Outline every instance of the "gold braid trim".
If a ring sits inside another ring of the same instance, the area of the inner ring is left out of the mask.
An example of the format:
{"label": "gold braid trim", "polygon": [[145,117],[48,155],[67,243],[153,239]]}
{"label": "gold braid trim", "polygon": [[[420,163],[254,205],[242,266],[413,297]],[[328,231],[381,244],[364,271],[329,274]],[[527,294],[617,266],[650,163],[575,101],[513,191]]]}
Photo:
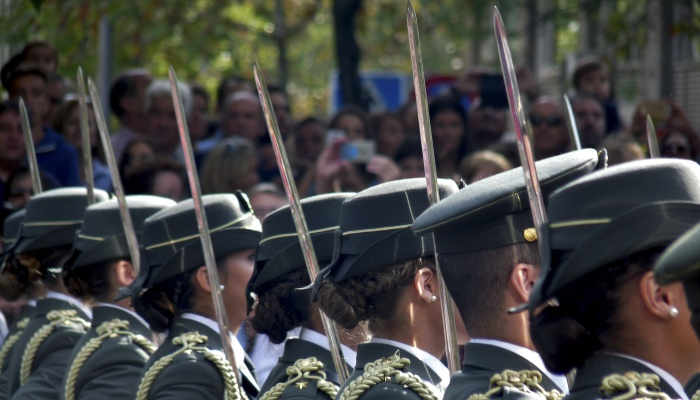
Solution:
{"label": "gold braid trim", "polygon": [[700,390],[697,390],[693,395],[691,398],[691,400],[700,400]]}
{"label": "gold braid trim", "polygon": [[261,396],[260,395],[259,400],[278,400],[284,392],[290,385],[297,384],[300,390],[304,388],[311,381],[316,381],[316,387],[331,399],[335,399],[339,388],[331,382],[326,380],[326,374],[324,370],[324,364],[315,357],[311,357],[298,360],[285,370],[288,377],[288,381],[278,383]]}
{"label": "gold braid trim", "polygon": [[641,373],[630,371],[623,374],[612,374],[605,377],[602,382],[600,390],[605,397],[614,400],[649,399],[670,400],[670,396],[660,390],[660,379],[657,375],[650,373]]}
{"label": "gold braid trim", "polygon": [[157,347],[145,337],[128,330],[129,326],[129,321],[118,319],[112,319],[112,320],[104,322],[97,327],[96,331],[98,336],[92,338],[80,349],[68,371],[66,380],[65,391],[65,400],[75,400],[75,386],[80,371],[90,356],[97,351],[104,341],[109,338],[115,338],[119,336],[125,336],[129,338],[149,354],[153,354]]}
{"label": "gold braid trim", "polygon": [[491,376],[489,390],[485,393],[476,393],[469,396],[467,400],[487,400],[502,393],[505,388],[512,388],[524,392],[542,395],[547,400],[559,400],[563,398],[563,394],[556,390],[547,391],[541,384],[542,379],[542,375],[539,371],[533,370],[526,370],[516,371],[507,369]]}
{"label": "gold braid trim", "polygon": [[50,322],[46,324],[38,330],[34,334],[29,341],[22,357],[20,369],[20,385],[23,385],[29,377],[32,371],[32,365],[41,344],[52,334],[56,327],[62,326],[74,329],[85,333],[89,329],[90,324],[79,316],[76,310],[55,310],[47,313],[47,318]]}
{"label": "gold braid trim", "polygon": [[229,400],[247,400],[247,397],[243,391],[239,389],[236,384],[234,372],[231,366],[225,358],[216,352],[203,345],[208,341],[208,337],[199,333],[194,331],[185,333],[174,338],[172,342],[176,345],[181,345],[180,349],[157,360],[151,367],[147,369],[139,385],[136,397],[137,400],[146,400],[152,385],[159,374],[180,354],[194,352],[203,355],[205,359],[213,363],[222,376],[225,386],[225,398]]}
{"label": "gold braid trim", "polygon": [[0,370],[4,368],[4,363],[7,356],[10,352],[13,347],[19,339],[24,329],[27,325],[29,321],[29,318],[24,318],[16,324],[17,329],[16,332],[9,336],[5,341],[0,349]]}
{"label": "gold braid trim", "polygon": [[412,373],[402,371],[410,364],[410,360],[406,358],[401,358],[398,352],[391,356],[382,358],[365,365],[363,374],[354,380],[347,384],[340,394],[339,400],[357,400],[372,387],[380,383],[388,383],[392,382],[400,385],[414,392],[423,400],[437,400],[438,398],[427,384],[419,377]]}

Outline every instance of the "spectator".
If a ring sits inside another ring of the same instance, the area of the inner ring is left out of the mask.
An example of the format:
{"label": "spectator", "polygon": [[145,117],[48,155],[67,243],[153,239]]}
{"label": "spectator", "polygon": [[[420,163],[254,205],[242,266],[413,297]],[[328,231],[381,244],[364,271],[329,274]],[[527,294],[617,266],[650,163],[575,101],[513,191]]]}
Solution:
{"label": "spectator", "polygon": [[209,95],[203,87],[197,84],[192,84],[191,86],[193,103],[191,112],[188,120],[190,136],[193,143],[200,141],[206,136],[208,127],[209,103]]}
{"label": "spectator", "polygon": [[400,172],[399,179],[405,179],[425,176],[421,145],[417,139],[413,138],[407,140],[400,146],[394,159],[399,168]]}
{"label": "spectator", "polygon": [[285,194],[276,184],[268,183],[259,183],[252,187],[249,192],[250,201],[255,214],[261,221],[269,214],[273,211],[287,204],[288,202]]}
{"label": "spectator", "polygon": [[234,75],[230,75],[230,76],[223,78],[217,88],[217,111],[219,114],[223,114],[225,104],[231,94],[243,91],[252,92],[255,90],[251,83],[243,77]]}
{"label": "spectator", "polygon": [[[17,210],[25,207],[33,193],[31,174],[27,167],[21,167],[13,172],[7,182],[8,191],[7,200],[5,203],[5,207],[13,210]],[[42,172],[40,172],[40,177],[42,188],[44,191],[56,188],[59,186],[53,177]]]}
{"label": "spectator", "polygon": [[602,105],[596,98],[586,95],[578,95],[571,99],[572,108],[574,112],[580,136],[582,147],[598,149],[602,146],[603,137],[606,131],[606,123],[604,111]]}
{"label": "spectator", "polygon": [[[635,109],[628,131],[639,143],[647,144],[646,131],[646,123],[647,115],[650,115],[654,123],[660,143],[660,149],[664,154],[663,145],[669,135],[673,136],[667,148],[669,156],[681,150],[679,154],[680,158],[685,158],[690,157],[697,161],[697,155],[700,150],[698,143],[698,138],[683,110],[676,104],[669,100],[664,99],[660,100],[649,100],[641,101]],[[689,157],[688,153],[696,155]],[[672,147],[676,147],[675,151]]]}
{"label": "spectator", "polygon": [[370,116],[370,130],[372,135],[375,139],[377,148],[377,153],[393,158],[395,157],[401,145],[405,141],[406,135],[400,117],[394,113],[385,112],[376,114]]}
{"label": "spectator", "polygon": [[541,97],[532,105],[529,117],[532,126],[534,138],[534,151],[536,159],[542,159],[568,152],[570,145],[570,140],[567,128],[564,122],[564,114],[559,102],[550,97]]}
{"label": "spectator", "polygon": [[339,111],[332,119],[329,125],[329,129],[339,130],[343,131],[348,139],[349,140],[368,139],[368,125],[366,113],[360,109],[354,106],[349,106]]}
{"label": "spectator", "polygon": [[501,154],[488,150],[483,150],[474,153],[463,159],[460,165],[460,173],[465,182],[469,184],[496,174],[509,170],[513,168],[512,164]]}
{"label": "spectator", "polygon": [[408,137],[418,137],[419,133],[419,129],[417,111],[415,102],[412,98],[400,108],[399,113],[405,132]]}
{"label": "spectator", "polygon": [[314,165],[323,150],[326,139],[326,131],[324,123],[320,119],[313,117],[307,117],[298,123],[295,130],[294,141],[294,152],[295,168],[297,168],[297,173],[302,173]]}
{"label": "spectator", "polygon": [[[148,123],[148,129],[145,133],[147,139],[152,145],[159,155],[173,158],[178,147],[180,142],[178,129],[173,102],[171,95],[170,84],[168,80],[160,79],[155,79],[148,87],[146,91],[146,112]],[[186,116],[189,117],[192,109],[192,98],[190,89],[186,84],[179,82],[178,87],[179,94],[185,110]]]}
{"label": "spectator", "polygon": [[644,151],[637,141],[632,137],[626,134],[619,133],[607,136],[603,142],[603,147],[607,150],[608,160],[608,167],[626,162],[645,158]]}
{"label": "spectator", "polygon": [[221,118],[221,129],[224,137],[240,136],[256,143],[258,138],[266,134],[266,129],[261,108],[258,97],[251,92],[246,91],[242,91],[231,94],[227,100]]}
{"label": "spectator", "polygon": [[152,80],[150,73],[143,69],[133,69],[124,72],[114,80],[110,89],[109,98],[110,108],[119,121],[120,125],[119,130],[112,135],[112,142],[116,159],[120,159],[123,151],[127,144],[134,139],[144,137],[142,136],[147,130],[146,107],[145,103],[146,99],[145,93]]}
{"label": "spectator", "polygon": [[476,102],[470,107],[469,120],[469,131],[472,144],[474,150],[484,149],[501,141],[503,141],[506,130],[506,112],[507,108],[502,108],[501,105],[496,106],[487,102]]}
{"label": "spectator", "polygon": [[129,174],[140,169],[146,165],[155,162],[156,158],[155,153],[151,146],[147,141],[140,139],[135,139],[128,143],[119,162],[120,177],[124,177]]}
{"label": "spectator", "polygon": [[47,91],[49,102],[49,110],[47,113],[49,121],[53,121],[58,108],[63,102],[69,85],[63,77],[55,73],[47,75],[48,78]]}
{"label": "spectator", "polygon": [[30,66],[38,68],[48,76],[56,74],[58,65],[58,53],[56,49],[47,42],[43,41],[34,41],[26,44],[21,53],[22,63],[28,67]]}
{"label": "spectator", "polygon": [[[54,118],[53,127],[56,131],[61,132],[66,140],[75,147],[78,153],[81,181],[85,183],[83,154],[82,149],[82,136],[80,128],[80,120],[79,103],[77,99],[69,99],[58,107],[57,112]],[[96,188],[102,189],[107,191],[111,190],[112,184],[109,170],[103,159],[101,148],[91,105],[88,105],[88,124],[89,128],[92,159],[93,175],[93,183]]]}
{"label": "spectator", "polygon": [[599,101],[604,111],[606,133],[617,132],[623,128],[621,122],[617,106],[614,101],[612,94],[609,72],[607,65],[596,59],[588,58],[581,60],[575,69],[573,76],[573,83],[577,94],[582,94],[594,97]]}
{"label": "spectator", "polygon": [[21,130],[19,109],[16,101],[4,101],[0,103],[0,203],[4,203],[7,198],[9,191],[8,180],[13,173],[22,167],[26,160],[24,138]]}
{"label": "spectator", "polygon": [[3,83],[8,92],[11,99],[24,98],[30,113],[32,131],[39,167],[58,181],[61,186],[80,186],[78,167],[78,158],[76,150],[57,133],[46,124],[49,110],[46,75],[39,69],[33,68],[31,69],[16,69],[8,73],[1,74],[6,78]]}
{"label": "spectator", "polygon": [[282,87],[275,85],[269,85],[268,88],[271,102],[272,102],[275,113],[277,117],[280,130],[283,138],[287,137],[294,125],[291,113],[291,108],[288,95]]}
{"label": "spectator", "polygon": [[435,147],[435,154],[438,173],[438,177],[445,178],[454,178],[458,172],[459,163],[466,154],[468,147],[468,139],[466,130],[467,126],[467,118],[463,108],[453,97],[441,97],[433,100],[430,104],[429,110]]}
{"label": "spectator", "polygon": [[688,125],[688,129],[677,129],[671,128],[670,132],[661,139],[660,146],[661,157],[668,157],[688,159],[696,161],[698,160],[698,155],[699,145],[697,136]]}
{"label": "spectator", "polygon": [[233,137],[224,140],[209,153],[204,161],[201,176],[202,190],[204,194],[217,193],[228,193],[237,190],[248,191],[259,182],[258,167],[258,159],[255,147],[249,140],[241,137]]}
{"label": "spectator", "polygon": [[124,190],[127,195],[134,194],[148,194],[166,197],[176,201],[180,201],[190,196],[186,187],[185,173],[181,165],[168,158],[159,158],[138,168],[125,176],[123,179]]}

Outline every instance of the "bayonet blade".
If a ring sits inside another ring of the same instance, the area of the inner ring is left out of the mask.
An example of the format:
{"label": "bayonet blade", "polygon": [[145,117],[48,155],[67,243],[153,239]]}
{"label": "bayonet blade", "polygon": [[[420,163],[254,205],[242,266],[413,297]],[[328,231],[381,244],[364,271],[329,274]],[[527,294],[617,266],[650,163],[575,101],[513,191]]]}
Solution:
{"label": "bayonet blade", "polygon": [[220,282],[216,261],[207,218],[202,201],[201,191],[198,173],[186,118],[184,106],[178,90],[177,79],[174,69],[170,65],[169,74],[171,92],[185,164],[197,222],[208,277],[212,287],[211,294],[215,309],[216,316],[225,355],[234,371],[234,378],[239,395],[243,398],[238,373],[238,368],[229,334],[229,323],[222,296],[223,287]]}
{"label": "bayonet blade", "polygon": [[[264,77],[256,62],[253,67],[255,81],[275,155],[278,167],[280,171],[282,180],[290,205],[290,210],[293,217],[298,237],[311,283],[315,280],[319,272],[318,262],[301,205],[299,195],[295,183],[290,163],[287,156],[283,140]],[[329,341],[329,346],[339,379],[341,385],[348,379],[349,373],[341,352],[339,338],[335,324],[319,309],[323,326]]]}
{"label": "bayonet blade", "polygon": [[25,146],[32,184],[33,192],[34,195],[38,194],[42,192],[42,186],[40,172],[38,165],[31,126],[27,109],[24,101],[22,97],[19,98],[20,122],[24,137]]}
{"label": "bayonet blade", "polygon": [[[425,83],[417,16],[411,2],[407,3],[407,26],[414,88],[418,118],[424,169],[426,180],[428,197],[431,205],[440,202],[438,181],[433,142]],[[440,266],[435,236],[433,232],[434,260],[440,285],[439,292],[445,339],[445,349],[450,373],[453,374],[460,370],[460,364],[457,339],[455,314],[454,313],[455,306],[447,290]]]}
{"label": "bayonet blade", "polygon": [[94,178],[92,162],[92,153],[90,133],[88,117],[87,96],[82,67],[78,67],[77,76],[80,124],[82,153],[82,157],[84,172],[84,177],[87,189],[88,205],[94,204]]}
{"label": "bayonet blade", "polygon": [[568,118],[568,124],[571,141],[573,146],[575,150],[581,150],[582,148],[580,137],[576,120],[574,112],[568,94],[564,94],[563,98]]}
{"label": "bayonet blade", "polygon": [[652,119],[649,113],[646,117],[646,130],[648,145],[649,154],[650,158],[657,158],[661,156],[659,146],[658,139],[655,127]]}
{"label": "bayonet blade", "polygon": [[137,276],[140,270],[140,252],[132,219],[128,209],[118,167],[113,150],[109,131],[106,124],[98,92],[92,80],[88,77],[88,88],[92,103],[97,127],[100,139],[112,180],[112,185],[118,201],[122,225],[128,248],[131,259],[131,263]]}

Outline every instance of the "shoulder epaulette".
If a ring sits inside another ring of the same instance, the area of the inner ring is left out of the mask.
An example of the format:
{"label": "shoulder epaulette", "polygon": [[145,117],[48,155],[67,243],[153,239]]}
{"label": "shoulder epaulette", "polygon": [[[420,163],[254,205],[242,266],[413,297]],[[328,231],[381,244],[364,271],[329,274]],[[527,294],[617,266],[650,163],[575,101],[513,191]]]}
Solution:
{"label": "shoulder epaulette", "polygon": [[136,397],[137,400],[146,400],[152,385],[160,372],[166,368],[178,355],[185,353],[196,353],[200,354],[207,360],[213,363],[221,375],[223,379],[225,387],[225,398],[229,400],[247,400],[245,393],[236,383],[235,374],[229,362],[219,353],[208,348],[204,345],[207,341],[208,337],[198,332],[194,331],[185,333],[176,337],[172,340],[173,344],[181,346],[178,350],[159,359],[147,369],[139,385]]}
{"label": "shoulder epaulette", "polygon": [[438,398],[433,389],[428,385],[418,376],[410,372],[404,372],[405,368],[411,363],[409,359],[400,357],[397,352],[393,355],[388,357],[381,358],[365,365],[363,374],[349,383],[343,390],[340,395],[339,400],[356,400],[372,387],[380,383],[394,383],[412,391],[425,400],[437,400]]}
{"label": "shoulder epaulette", "polygon": [[4,363],[7,356],[10,352],[18,340],[29,322],[29,318],[27,317],[19,321],[16,325],[16,331],[11,335],[7,338],[0,349],[0,370],[4,369]]}
{"label": "shoulder epaulette", "polygon": [[106,339],[121,336],[127,336],[137,345],[144,349],[149,355],[156,351],[156,346],[144,336],[134,333],[128,329],[129,325],[129,321],[118,319],[114,319],[104,322],[96,328],[97,336],[91,339],[80,349],[68,370],[65,388],[65,400],[74,400],[75,396],[75,385],[81,369],[87,360],[102,344]]}
{"label": "shoulder epaulette", "polygon": [[294,385],[301,391],[311,382],[315,382],[318,390],[325,394],[331,399],[335,399],[338,392],[338,386],[329,381],[327,381],[323,363],[314,357],[300,359],[286,369],[287,381],[278,383],[261,396],[259,400],[277,400],[289,386]]}
{"label": "shoulder epaulette", "polygon": [[563,394],[556,390],[548,391],[541,385],[542,375],[539,371],[533,370],[522,370],[518,371],[510,370],[505,370],[493,375],[490,380],[489,390],[485,393],[479,393],[470,395],[467,400],[487,400],[491,398],[502,394],[505,388],[509,388],[517,390],[521,392],[534,394],[543,396],[547,400],[559,400],[563,398]]}
{"label": "shoulder epaulette", "polygon": [[32,371],[32,364],[41,345],[53,332],[58,326],[67,327],[85,333],[90,328],[90,323],[79,316],[76,310],[53,310],[46,315],[49,322],[36,331],[30,339],[24,352],[21,360],[20,371],[20,385],[24,384],[29,377]]}
{"label": "shoulder epaulette", "polygon": [[647,399],[653,399],[670,400],[670,396],[660,390],[660,379],[656,374],[648,373],[641,373],[630,371],[623,374],[612,374],[605,377],[601,384],[600,390],[605,399],[618,400]]}

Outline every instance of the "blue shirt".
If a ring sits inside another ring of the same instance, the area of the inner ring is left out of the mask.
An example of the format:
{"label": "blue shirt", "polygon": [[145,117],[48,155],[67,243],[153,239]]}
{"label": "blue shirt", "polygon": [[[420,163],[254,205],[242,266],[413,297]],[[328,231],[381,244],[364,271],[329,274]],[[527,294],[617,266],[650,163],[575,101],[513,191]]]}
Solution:
{"label": "blue shirt", "polygon": [[65,140],[61,135],[49,128],[44,127],[44,138],[36,146],[37,161],[41,171],[49,174],[56,179],[61,186],[82,186],[79,175],[78,164],[78,157],[76,149]]}

